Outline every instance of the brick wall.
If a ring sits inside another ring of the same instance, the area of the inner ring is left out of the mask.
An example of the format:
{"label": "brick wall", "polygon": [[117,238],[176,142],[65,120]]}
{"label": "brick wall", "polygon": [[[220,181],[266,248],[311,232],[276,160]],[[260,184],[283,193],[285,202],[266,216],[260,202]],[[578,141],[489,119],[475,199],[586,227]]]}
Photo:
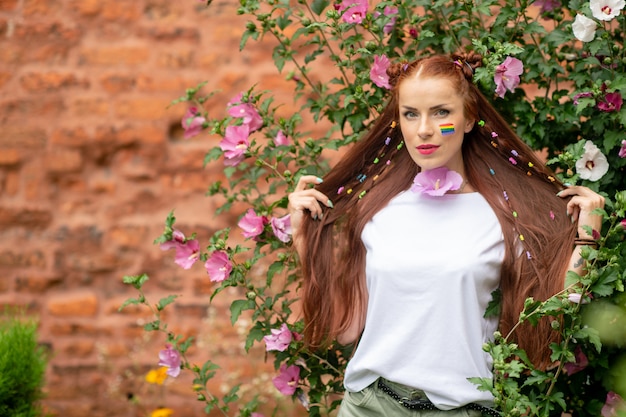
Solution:
{"label": "brick wall", "polygon": [[[23,307],[40,318],[40,338],[53,352],[47,376],[45,408],[56,417],[141,416],[160,404],[174,408],[176,416],[202,416],[200,404],[195,401],[188,375],[161,388],[144,383],[145,371],[155,366],[164,338],[145,334],[141,326],[149,317],[143,309],[117,310],[121,303],[135,293],[121,283],[122,276],[147,272],[151,278],[146,290],[154,300],[173,292],[182,296],[168,317],[174,329],[199,338],[192,357],[202,362],[208,357],[223,367],[222,378],[211,387],[217,392],[228,390],[233,382],[243,381],[248,395],[261,393],[271,404],[279,395],[271,384],[272,370],[263,363],[263,351],[242,357],[241,329],[230,328],[227,296],[209,306],[210,283],[201,267],[186,272],[173,264],[173,253],[162,253],[151,241],[161,233],[167,213],[174,208],[179,229],[198,232],[201,239],[212,231],[233,222],[233,217],[214,218],[216,203],[204,195],[209,183],[221,175],[221,166],[202,168],[204,153],[220,139],[204,135],[185,142],[179,124],[185,105],[167,107],[171,100],[182,95],[185,89],[207,79],[207,90],[220,89],[224,91],[209,102],[209,110],[223,115],[225,103],[234,95],[258,82],[261,89],[274,89],[280,102],[291,103],[288,85],[276,71],[270,58],[271,45],[262,43],[241,54],[238,50],[239,37],[246,20],[235,13],[236,0],[215,0],[210,8],[195,0],[0,0],[0,305]],[[298,415],[288,403],[279,415]]]}

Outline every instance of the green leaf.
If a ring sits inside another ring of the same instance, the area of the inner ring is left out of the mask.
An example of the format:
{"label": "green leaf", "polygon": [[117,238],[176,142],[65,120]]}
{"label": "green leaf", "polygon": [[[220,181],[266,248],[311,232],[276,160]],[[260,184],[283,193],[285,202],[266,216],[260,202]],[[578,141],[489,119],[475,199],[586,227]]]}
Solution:
{"label": "green leaf", "polygon": [[122,311],[123,309],[129,305],[137,305],[144,304],[138,299],[132,298],[128,298],[130,299],[125,300],[122,305],[118,308],[118,311]]}
{"label": "green leaf", "polygon": [[330,2],[327,0],[313,0],[310,5],[311,9],[316,15],[321,16],[324,11],[329,5]]}
{"label": "green leaf", "polygon": [[237,300],[233,301],[230,307],[231,317],[231,324],[235,324],[241,314],[245,310],[253,310],[256,306],[253,300],[249,300]]}
{"label": "green leaf", "polygon": [[177,295],[170,295],[166,297],[161,299],[160,299],[156,307],[158,311],[162,311],[166,306],[174,302],[177,297]]}
{"label": "green leaf", "polygon": [[143,284],[149,279],[148,275],[144,273],[144,274],[132,276],[124,276],[123,279],[123,283],[132,285],[134,287],[139,290],[141,289]]}

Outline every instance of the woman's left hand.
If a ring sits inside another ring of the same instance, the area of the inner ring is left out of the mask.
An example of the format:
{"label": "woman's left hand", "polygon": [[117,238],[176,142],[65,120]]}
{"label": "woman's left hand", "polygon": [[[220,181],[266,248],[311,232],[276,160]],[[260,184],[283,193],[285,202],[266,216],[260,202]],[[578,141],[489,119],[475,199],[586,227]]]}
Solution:
{"label": "woman's left hand", "polygon": [[557,195],[562,198],[572,197],[567,206],[567,213],[573,222],[578,221],[578,237],[593,239],[593,236],[588,233],[583,226],[587,226],[596,231],[600,232],[602,225],[603,216],[592,213],[595,209],[604,208],[605,198],[588,188],[583,186],[570,186],[561,191]]}

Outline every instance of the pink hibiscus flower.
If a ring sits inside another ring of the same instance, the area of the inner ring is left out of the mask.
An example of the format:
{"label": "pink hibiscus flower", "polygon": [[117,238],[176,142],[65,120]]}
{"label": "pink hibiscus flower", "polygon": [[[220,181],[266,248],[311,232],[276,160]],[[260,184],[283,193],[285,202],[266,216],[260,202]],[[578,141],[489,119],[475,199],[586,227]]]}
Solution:
{"label": "pink hibiscus flower", "polygon": [[180,374],[181,368],[181,357],[179,352],[175,349],[168,343],[165,348],[159,352],[159,358],[160,360],[158,364],[160,366],[164,366],[169,368],[166,373],[170,376],[176,377]]}
{"label": "pink hibiscus flower", "polygon": [[564,370],[567,375],[572,375],[585,369],[588,365],[588,359],[580,347],[581,346],[577,346],[574,353],[575,355],[575,362],[564,363]]}
{"label": "pink hibiscus flower", "polygon": [[389,89],[391,89],[391,85],[389,83],[389,77],[387,73],[390,63],[389,59],[384,55],[374,56],[374,63],[370,71],[370,78],[373,83],[379,87]]}
{"label": "pink hibiscus flower", "polygon": [[447,192],[457,190],[461,187],[463,180],[460,174],[445,167],[440,167],[430,170],[422,171],[415,176],[411,191],[426,194],[432,196],[442,196]]}
{"label": "pink hibiscus flower", "polygon": [[365,18],[367,13],[368,5],[367,0],[344,0],[340,9],[345,11],[342,15],[342,20],[347,23],[354,24],[360,24]]}
{"label": "pink hibiscus flower", "polygon": [[536,0],[532,3],[534,6],[538,6],[542,9],[540,9],[540,13],[543,13],[552,11],[561,7],[561,1],[559,0]]}
{"label": "pink hibiscus flower", "polygon": [[244,124],[240,126],[227,126],[224,137],[220,142],[220,147],[224,152],[224,158],[225,156],[224,164],[228,166],[237,166],[245,157],[245,153],[250,145],[248,139],[250,131],[249,126]]}
{"label": "pink hibiscus flower", "polygon": [[250,132],[257,130],[262,127],[263,121],[261,117],[258,112],[252,104],[248,103],[241,103],[233,106],[228,109],[228,113],[230,116],[243,119],[243,124],[248,126]]}
{"label": "pink hibiscus flower", "polygon": [[513,92],[520,83],[520,76],[523,72],[523,63],[519,59],[508,56],[503,63],[497,66],[494,76],[494,80],[496,84],[496,92],[500,98],[503,98],[507,90]]}
{"label": "pink hibiscus flower", "polygon": [[625,405],[623,399],[616,393],[612,391],[607,393],[606,401],[602,408],[601,413],[602,417],[612,417],[616,415],[618,410],[623,410]]}
{"label": "pink hibiscus flower", "polygon": [[598,102],[597,106],[599,110],[606,112],[619,112],[622,106],[623,102],[622,98],[621,93],[617,92],[613,92],[611,93],[606,93],[601,101]]}
{"label": "pink hibiscus flower", "polygon": [[272,217],[270,221],[271,226],[275,236],[281,241],[286,243],[290,241],[292,233],[290,215],[288,214],[284,216],[279,218]]}
{"label": "pink hibiscus flower", "polygon": [[264,216],[260,216],[255,213],[253,209],[249,209],[244,216],[238,223],[238,225],[243,231],[243,236],[247,238],[255,238],[263,232],[265,224],[267,224],[267,218]]}
{"label": "pink hibiscus flower", "polygon": [[282,394],[287,395],[293,395],[296,391],[299,379],[300,372],[300,368],[295,365],[287,366],[286,364],[282,364],[280,368],[280,372],[278,376],[274,377],[272,381],[274,385]]}
{"label": "pink hibiscus flower", "polygon": [[274,144],[277,146],[286,146],[290,145],[290,141],[288,137],[286,136],[282,130],[279,130],[276,135],[274,139]]}
{"label": "pink hibiscus flower", "polygon": [[288,324],[283,323],[280,329],[272,329],[270,335],[264,336],[264,340],[266,344],[266,351],[270,351],[274,350],[279,351],[283,351],[288,347],[292,340],[293,336],[287,325]]}
{"label": "pink hibiscus flower", "polygon": [[199,259],[199,242],[195,239],[186,239],[183,233],[175,229],[172,235],[172,240],[165,242],[160,245],[161,250],[168,250],[174,248],[176,252],[175,255],[175,263],[182,267],[184,269],[188,269]]}
{"label": "pink hibiscus flower", "polygon": [[232,264],[229,258],[227,253],[223,251],[214,251],[205,263],[205,268],[209,276],[211,282],[221,282],[225,280],[229,276],[232,271]]}
{"label": "pink hibiscus flower", "polygon": [[[383,13],[384,16],[390,17],[390,21],[384,25],[383,29],[383,33],[388,34],[392,32],[394,27],[397,20],[398,8],[393,6],[385,6]],[[374,18],[377,18],[382,14],[379,12],[374,13]]]}
{"label": "pink hibiscus flower", "polygon": [[188,139],[200,133],[206,120],[203,116],[201,116],[196,107],[190,107],[186,112],[182,119],[181,124],[184,130],[184,138]]}
{"label": "pink hibiscus flower", "polygon": [[621,149],[619,150],[619,154],[618,154],[620,158],[626,158],[626,140],[623,140],[621,143]]}

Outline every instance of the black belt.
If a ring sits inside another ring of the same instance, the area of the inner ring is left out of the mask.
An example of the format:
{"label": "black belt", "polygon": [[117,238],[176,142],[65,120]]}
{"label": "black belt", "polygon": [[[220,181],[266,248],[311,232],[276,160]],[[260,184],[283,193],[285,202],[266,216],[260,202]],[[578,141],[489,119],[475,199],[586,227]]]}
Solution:
{"label": "black belt", "polygon": [[[419,399],[411,400],[396,393],[392,388],[385,384],[382,378],[379,378],[377,384],[379,389],[403,406],[408,409],[415,410],[435,410],[440,411],[434,404],[427,399]],[[501,417],[501,414],[497,410],[474,403],[471,403],[464,406],[463,408],[481,412],[483,415],[487,415],[493,417]]]}

